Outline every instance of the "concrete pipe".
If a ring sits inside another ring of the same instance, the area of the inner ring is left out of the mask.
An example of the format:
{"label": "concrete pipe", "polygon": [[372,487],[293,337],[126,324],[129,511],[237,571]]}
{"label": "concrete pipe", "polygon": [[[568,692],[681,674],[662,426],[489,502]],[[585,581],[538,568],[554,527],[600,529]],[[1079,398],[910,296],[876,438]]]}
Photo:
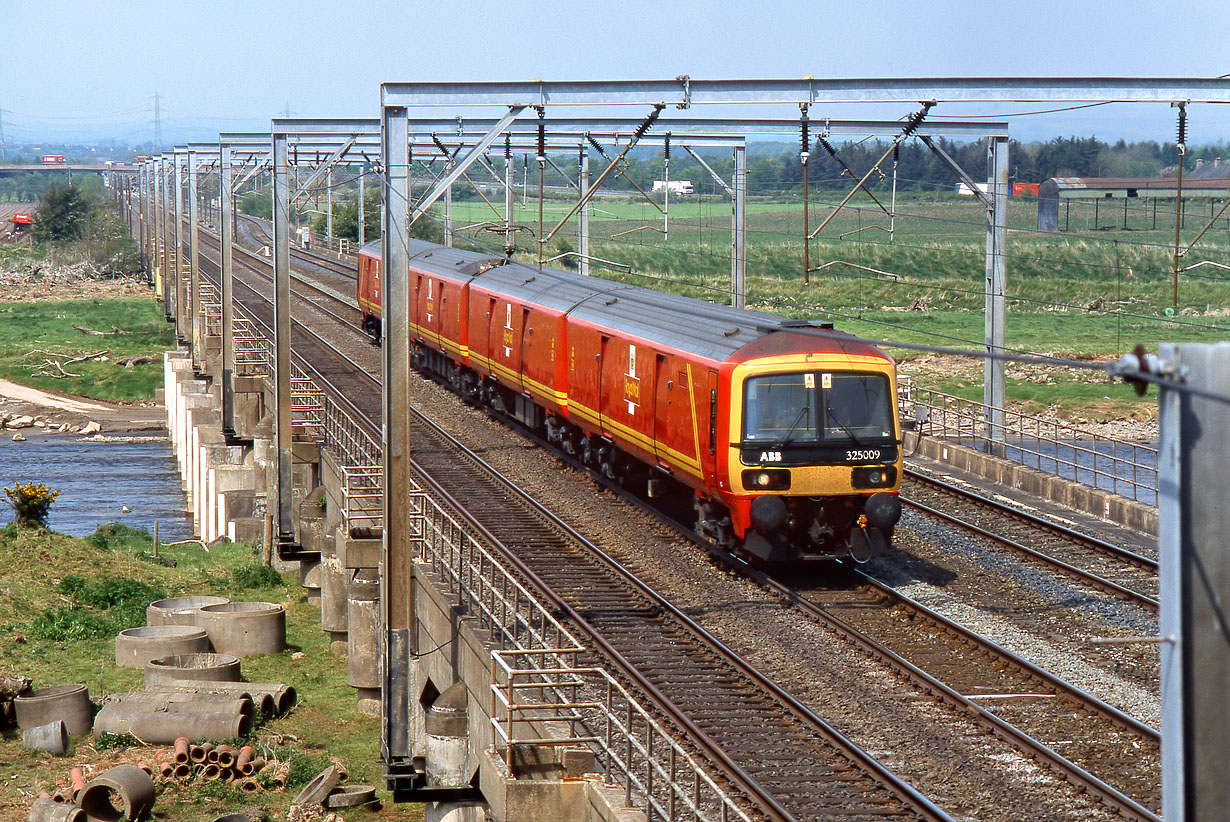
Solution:
{"label": "concrete pipe", "polygon": [[65,723],[58,719],[43,725],[24,730],[22,734],[22,746],[28,749],[44,751],[57,755],[64,754],[69,744],[69,736]]}
{"label": "concrete pipe", "polygon": [[184,625],[199,627],[199,609],[204,606],[229,603],[229,598],[213,596],[183,596],[156,601],[147,606],[147,625],[152,626],[175,625]]}
{"label": "concrete pipe", "polygon": [[171,691],[143,691],[108,695],[104,700],[104,704],[113,704],[121,708],[148,711],[162,711],[170,713],[242,713],[248,716],[251,721],[255,722],[255,704],[250,696],[239,694],[188,693]]}
{"label": "concrete pipe", "polygon": [[146,815],[154,804],[155,790],[153,780],[136,766],[126,764],[114,767],[87,783],[78,800],[78,805],[91,822],[117,822],[121,819],[136,820]]}
{"label": "concrete pipe", "polygon": [[292,806],[323,805],[326,798],[337,786],[340,780],[339,770],[336,766],[330,765],[321,772],[302,788],[291,803]]}
{"label": "concrete pipe", "polygon": [[28,822],[84,822],[84,812],[76,806],[56,802],[48,797],[39,797],[31,806],[28,817]]}
{"label": "concrete pipe", "polygon": [[274,702],[273,715],[280,716],[289,711],[297,703],[297,693],[293,686],[278,683],[218,682],[205,682],[185,680],[168,680],[158,686],[158,690],[176,690],[185,692],[238,693],[248,695],[255,701],[268,697]]}
{"label": "concrete pipe", "polygon": [[286,649],[286,616],[284,606],[266,602],[233,602],[222,604],[201,607],[202,626],[206,631],[216,652],[241,657],[274,654]]}
{"label": "concrete pipe", "polygon": [[18,724],[23,731],[45,725],[56,720],[62,720],[71,736],[87,735],[90,731],[93,714],[86,684],[66,684],[30,690],[12,699]]}
{"label": "concrete pipe", "polygon": [[262,721],[275,715],[276,703],[271,693],[262,692],[250,694],[246,688],[218,690],[212,685],[225,685],[229,683],[205,683],[204,687],[196,688],[185,682],[185,686],[175,685],[161,685],[156,689],[139,692],[143,694],[182,695],[198,695],[219,698],[226,697],[252,700],[255,721]]}
{"label": "concrete pipe", "polygon": [[374,786],[364,785],[340,786],[325,798],[325,807],[330,809],[351,808],[367,804],[374,801],[376,792]]}
{"label": "concrete pipe", "polygon": [[239,659],[232,655],[221,653],[175,655],[150,661],[145,667],[145,686],[147,690],[157,690],[176,680],[190,680],[196,682],[238,682],[240,678],[240,666]]}
{"label": "concrete pipe", "polygon": [[136,706],[128,707],[107,703],[95,718],[94,735],[128,733],[148,743],[157,744],[167,744],[182,736],[194,744],[213,739],[228,739],[244,736],[252,730],[252,717],[240,712],[217,713],[146,711]]}
{"label": "concrete pipe", "polygon": [[115,660],[118,667],[143,668],[148,661],[167,656],[209,652],[209,638],[203,629],[190,625],[158,625],[127,629],[116,636],[115,645]]}

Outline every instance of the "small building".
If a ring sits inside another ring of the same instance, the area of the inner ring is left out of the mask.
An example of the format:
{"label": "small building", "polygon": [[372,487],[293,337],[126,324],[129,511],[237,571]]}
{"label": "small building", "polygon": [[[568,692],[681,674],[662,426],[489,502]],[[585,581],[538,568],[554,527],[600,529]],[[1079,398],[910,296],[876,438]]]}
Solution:
{"label": "small building", "polygon": [[651,192],[669,191],[672,194],[685,195],[689,195],[693,194],[693,185],[691,181],[687,180],[674,180],[670,181],[654,180]]}
{"label": "small building", "polygon": [[[1158,200],[1172,200],[1178,195],[1177,178],[1102,178],[1058,177],[1047,180],[1039,185],[1037,227],[1038,231],[1059,232],[1060,202],[1065,202],[1065,218],[1068,206],[1073,200],[1096,206],[1099,202],[1122,200],[1126,222],[1128,200],[1152,200],[1155,209]],[[1184,199],[1224,200],[1230,197],[1230,177],[1189,177],[1185,176],[1182,195]]]}

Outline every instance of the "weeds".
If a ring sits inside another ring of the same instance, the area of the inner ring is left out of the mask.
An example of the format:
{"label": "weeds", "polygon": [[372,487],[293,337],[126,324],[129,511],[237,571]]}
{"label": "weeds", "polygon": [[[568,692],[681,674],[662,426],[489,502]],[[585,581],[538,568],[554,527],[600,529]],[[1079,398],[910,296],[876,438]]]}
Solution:
{"label": "weeds", "polygon": [[84,538],[87,542],[100,550],[113,550],[117,549],[142,546],[146,543],[151,542],[152,538],[147,530],[135,528],[118,523],[112,522],[101,526],[93,533]]}
{"label": "weeds", "polygon": [[288,789],[301,787],[312,779],[323,770],[333,764],[331,759],[323,754],[317,755],[296,749],[278,749],[276,758],[289,763],[290,767],[286,776],[286,785]]}
{"label": "weeds", "polygon": [[239,591],[260,588],[280,588],[285,586],[285,582],[280,573],[271,567],[258,563],[253,563],[246,566],[240,566],[232,569],[226,577],[218,578],[211,578],[211,585],[217,589]]}
{"label": "weeds", "polygon": [[134,736],[128,733],[112,734],[114,733],[104,733],[94,738],[92,744],[97,750],[116,749],[124,749],[143,745],[144,743],[139,740]]}
{"label": "weeds", "polygon": [[115,626],[111,621],[96,613],[77,606],[54,606],[44,610],[30,625],[30,633],[37,638],[59,642],[68,642],[106,637],[115,633]]}

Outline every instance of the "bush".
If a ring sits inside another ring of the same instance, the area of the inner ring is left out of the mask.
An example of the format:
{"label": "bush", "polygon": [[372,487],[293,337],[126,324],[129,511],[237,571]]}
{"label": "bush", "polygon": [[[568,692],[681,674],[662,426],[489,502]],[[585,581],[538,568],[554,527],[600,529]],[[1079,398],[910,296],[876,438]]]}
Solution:
{"label": "bush", "polygon": [[81,236],[90,208],[90,200],[75,186],[54,186],[46,192],[37,211],[33,235],[36,240],[67,240],[76,239]]}
{"label": "bush", "polygon": [[17,483],[11,488],[4,488],[9,503],[15,510],[14,524],[32,526],[46,526],[50,506],[58,497],[60,493],[59,489],[52,490],[42,483],[29,482],[25,484]]}

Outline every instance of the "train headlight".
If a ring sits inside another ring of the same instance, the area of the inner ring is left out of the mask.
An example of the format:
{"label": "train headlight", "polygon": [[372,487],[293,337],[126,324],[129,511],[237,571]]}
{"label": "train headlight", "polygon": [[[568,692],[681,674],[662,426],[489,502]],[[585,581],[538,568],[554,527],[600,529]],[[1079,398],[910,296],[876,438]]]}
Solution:
{"label": "train headlight", "polygon": [[791,483],[790,471],[786,469],[751,469],[742,471],[742,483],[744,488],[748,490],[789,490]]}
{"label": "train headlight", "polygon": [[853,488],[879,488],[890,487],[895,484],[897,476],[896,466],[876,466],[874,467],[860,467],[853,469],[851,480]]}

